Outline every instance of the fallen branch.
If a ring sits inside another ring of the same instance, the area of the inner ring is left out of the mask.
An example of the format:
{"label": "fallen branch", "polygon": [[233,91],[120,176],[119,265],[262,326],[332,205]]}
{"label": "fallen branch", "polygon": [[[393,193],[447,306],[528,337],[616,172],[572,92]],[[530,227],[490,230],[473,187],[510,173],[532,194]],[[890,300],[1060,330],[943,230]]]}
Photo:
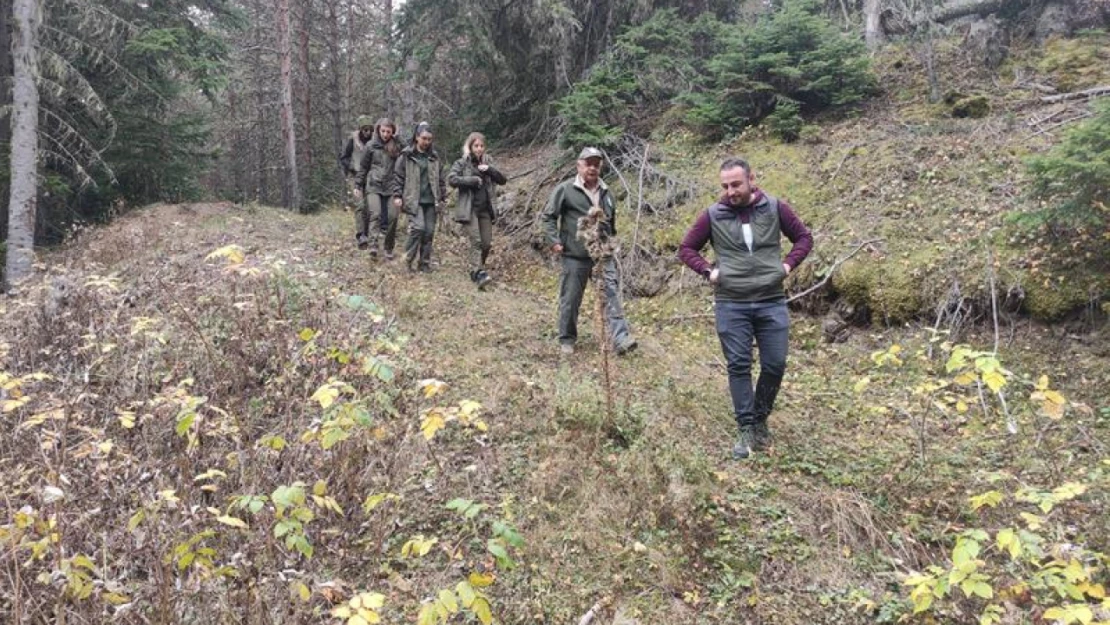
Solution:
{"label": "fallen branch", "polygon": [[792,296],[787,299],[788,304],[797,300],[818,290],[828,283],[838,267],[845,262],[850,259],[866,246],[885,240],[882,238],[876,238],[864,242],[858,245],[850,254],[835,261],[821,281],[802,292]]}
{"label": "fallen branch", "polygon": [[1043,128],[1032,134],[1031,137],[1039,136],[1039,135],[1047,133],[1059,127],[1070,123],[1076,121],[1090,117],[1093,114],[1089,112],[1085,112],[1080,114],[1063,120]]}
{"label": "fallen branch", "polygon": [[1075,92],[1040,97],[1042,101],[1051,103],[1063,101],[1098,97],[1110,94],[1110,85],[1101,86]]}

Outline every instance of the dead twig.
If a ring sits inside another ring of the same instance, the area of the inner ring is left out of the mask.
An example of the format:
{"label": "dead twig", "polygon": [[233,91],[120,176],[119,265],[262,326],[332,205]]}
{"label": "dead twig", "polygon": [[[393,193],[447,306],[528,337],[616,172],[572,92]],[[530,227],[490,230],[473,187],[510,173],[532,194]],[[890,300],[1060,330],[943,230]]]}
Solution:
{"label": "dead twig", "polygon": [[595,603],[578,621],[578,625],[589,625],[593,621],[603,608],[607,601],[606,597]]}
{"label": "dead twig", "polygon": [[835,261],[821,281],[800,293],[792,296],[787,299],[788,304],[795,301],[820,289],[830,281],[836,270],[843,263],[850,259],[866,246],[886,240],[882,238],[876,238],[864,242],[860,244],[849,254]]}
{"label": "dead twig", "polygon": [[1042,101],[1051,103],[1072,100],[1094,98],[1110,94],[1110,84],[1092,88],[1079,91],[1041,97]]}

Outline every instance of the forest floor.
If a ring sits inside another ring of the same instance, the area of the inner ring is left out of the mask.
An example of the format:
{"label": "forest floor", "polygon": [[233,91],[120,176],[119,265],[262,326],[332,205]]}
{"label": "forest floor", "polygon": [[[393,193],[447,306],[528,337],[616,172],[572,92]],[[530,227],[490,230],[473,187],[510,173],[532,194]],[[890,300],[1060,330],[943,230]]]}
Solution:
{"label": "forest floor", "polygon": [[[7,507],[4,532],[20,545],[2,556],[0,610],[37,622],[53,622],[62,611],[89,622],[312,622],[359,590],[384,594],[383,622],[407,622],[448,593],[465,604],[464,579],[486,596],[499,623],[574,623],[600,601],[597,623],[892,623],[912,611],[904,576],[933,564],[947,567],[960,532],[1025,527],[1047,546],[1066,543],[1110,553],[1107,525],[1110,367],[1104,330],[1077,331],[1018,320],[1004,326],[999,347],[1005,399],[945,368],[956,347],[926,326],[871,327],[840,343],[824,343],[819,318],[794,315],[787,377],[772,421],[775,449],[744,463],[728,458],[734,430],[708,289],[691,282],[662,296],[626,301],[626,311],[641,348],[612,365],[614,410],[608,413],[588,294],[578,354],[561,358],[554,337],[557,266],[525,249],[493,254],[494,286],[480,293],[465,276],[462,239],[440,228],[434,273],[409,275],[401,261],[376,262],[353,246],[350,215],[335,210],[305,217],[270,208],[207,204],[154,207],[132,213],[48,256],[44,280],[22,298],[0,303],[0,364],[4,385],[0,474]],[[941,622],[973,622],[989,602],[1014,624],[1038,618],[1020,567],[1006,563],[1002,548],[984,542],[981,560],[996,599],[938,599]],[[995,338],[990,327],[965,333],[962,341],[988,353]],[[970,497],[994,492],[999,500],[974,512]]]}

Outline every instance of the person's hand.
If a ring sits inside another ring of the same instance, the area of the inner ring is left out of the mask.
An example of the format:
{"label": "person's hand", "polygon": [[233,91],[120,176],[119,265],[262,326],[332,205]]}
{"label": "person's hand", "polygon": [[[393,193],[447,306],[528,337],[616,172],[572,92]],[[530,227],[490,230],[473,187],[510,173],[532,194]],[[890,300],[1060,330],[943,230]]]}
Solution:
{"label": "person's hand", "polygon": [[564,245],[557,243],[552,246],[552,252],[556,255],[561,255],[564,250]]}
{"label": "person's hand", "polygon": [[402,199],[399,197],[394,197],[393,202],[394,206],[400,209],[403,205]]}
{"label": "person's hand", "polygon": [[488,171],[489,169],[489,165],[487,164],[483,163],[478,166],[478,171],[484,173]]}
{"label": "person's hand", "polygon": [[361,200],[363,196],[363,192],[359,189],[355,189],[353,192],[353,198],[357,200]]}
{"label": "person's hand", "polygon": [[784,271],[787,276],[791,273],[792,269],[791,268],[788,264],[784,263],[782,264]]}
{"label": "person's hand", "polygon": [[719,268],[713,268],[710,273],[708,279],[711,285],[715,285],[719,284]]}

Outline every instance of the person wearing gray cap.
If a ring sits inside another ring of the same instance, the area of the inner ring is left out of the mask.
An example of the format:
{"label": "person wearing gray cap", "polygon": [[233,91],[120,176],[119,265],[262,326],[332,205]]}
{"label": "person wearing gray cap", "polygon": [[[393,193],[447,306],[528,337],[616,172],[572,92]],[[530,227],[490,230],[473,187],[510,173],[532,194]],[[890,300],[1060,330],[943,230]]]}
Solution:
{"label": "person wearing gray cap", "polygon": [[[553,252],[561,257],[562,265],[559,295],[558,339],[563,354],[572,354],[577,340],[577,320],[586,285],[596,262],[591,258],[585,242],[578,235],[578,219],[587,216],[592,207],[599,207],[603,212],[602,235],[607,238],[616,236],[615,215],[615,203],[606,184],[600,177],[603,155],[596,147],[585,147],[577,157],[577,176],[555,186],[543,215],[545,237]],[[619,291],[619,280],[615,260],[610,256],[600,259],[606,297],[606,319],[609,337],[617,354],[625,354],[635,349],[637,345],[624,316]]]}

